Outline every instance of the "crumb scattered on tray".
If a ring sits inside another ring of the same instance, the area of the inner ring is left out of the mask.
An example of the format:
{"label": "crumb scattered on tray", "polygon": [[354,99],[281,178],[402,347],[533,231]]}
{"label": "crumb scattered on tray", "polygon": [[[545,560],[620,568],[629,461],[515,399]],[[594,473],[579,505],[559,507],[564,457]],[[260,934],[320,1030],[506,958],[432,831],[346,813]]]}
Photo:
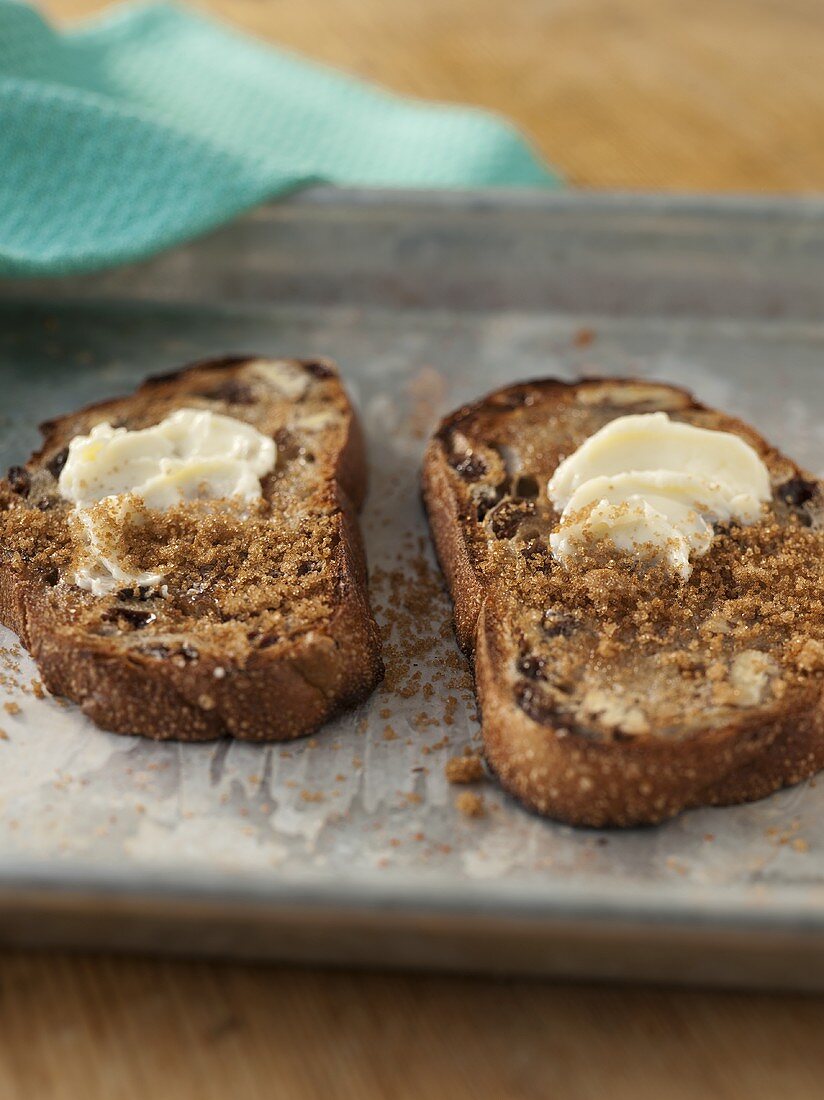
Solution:
{"label": "crumb scattered on tray", "polygon": [[794,818],[786,828],[771,826],[765,830],[765,836],[778,846],[789,846],[798,853],[806,853],[809,849],[808,842],[798,835],[803,823],[800,818]]}
{"label": "crumb scattered on tray", "polygon": [[482,761],[479,755],[474,753],[451,758],[447,761],[444,769],[446,778],[451,784],[465,784],[475,782],[484,778],[484,769]]}
{"label": "crumb scattered on tray", "polygon": [[472,792],[467,791],[461,793],[456,800],[455,805],[460,813],[469,818],[479,818],[484,816],[486,812],[485,802],[482,796]]}
{"label": "crumb scattered on tray", "polygon": [[312,791],[304,789],[300,793],[300,797],[303,802],[310,803],[319,803],[324,801],[325,797],[324,793],[320,791]]}

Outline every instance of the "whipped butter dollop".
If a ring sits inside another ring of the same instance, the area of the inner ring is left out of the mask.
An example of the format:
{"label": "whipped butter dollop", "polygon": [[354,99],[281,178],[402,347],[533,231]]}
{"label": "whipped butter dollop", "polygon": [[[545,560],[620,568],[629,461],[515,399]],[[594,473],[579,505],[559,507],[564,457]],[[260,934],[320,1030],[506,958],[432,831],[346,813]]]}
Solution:
{"label": "whipped butter dollop", "polygon": [[151,509],[163,510],[183,501],[232,498],[252,503],[262,497],[261,479],[275,467],[276,447],[273,440],[245,422],[206,410],[180,409],[150,428],[131,430],[101,422],[87,435],[73,438],[57,486],[62,497],[75,504],[75,513],[83,527],[86,539],[84,559],[75,572],[74,583],[100,597],[124,587],[160,585],[165,577],[158,571],[133,572],[123,566],[94,516],[94,506],[106,500],[108,517],[123,525],[133,521],[135,499]]}
{"label": "whipped butter dollop", "polygon": [[559,529],[549,536],[554,557],[566,564],[597,542],[610,542],[620,553],[649,554],[665,563],[685,581],[693,569],[689,558],[706,553],[712,541],[714,522],[754,523],[761,514],[761,504],[771,498],[769,472],[755,450],[737,435],[671,420],[665,412],[622,416],[605,425],[559,465],[548,486],[548,496],[561,515]]}

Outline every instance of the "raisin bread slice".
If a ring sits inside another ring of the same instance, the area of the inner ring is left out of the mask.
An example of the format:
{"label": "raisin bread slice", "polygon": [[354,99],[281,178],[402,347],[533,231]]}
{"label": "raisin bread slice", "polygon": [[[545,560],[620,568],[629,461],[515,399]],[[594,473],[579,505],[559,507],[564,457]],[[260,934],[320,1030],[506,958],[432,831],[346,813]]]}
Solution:
{"label": "raisin bread slice", "polygon": [[[238,357],[205,361],[145,382],[133,395],[98,404],[42,425],[44,445],[24,466],[12,468],[0,487],[0,619],[17,633],[38,664],[48,689],[75,700],[89,717],[107,729],[161,739],[204,740],[226,735],[248,740],[284,740],[308,733],[342,708],[366,698],[382,676],[379,633],[368,604],[366,566],[356,519],[366,488],[366,461],[360,429],[335,367],[326,360],[272,360]],[[277,442],[276,468],[261,480],[261,506],[251,510],[189,502],[144,516],[137,544],[126,549],[141,566],[162,563],[166,586],[150,590],[133,588],[98,597],[72,584],[80,547],[70,505],[57,491],[70,440],[103,422],[131,429],[150,427],[180,408],[205,409],[244,421]]]}
{"label": "raisin bread slice", "polygon": [[[590,380],[572,384],[545,379],[501,389],[445,418],[428,448],[423,467],[423,492],[436,547],[453,598],[457,638],[473,660],[487,760],[505,787],[536,811],[574,824],[623,826],[661,821],[690,806],[748,801],[812,775],[824,765],[824,487],[742,422],[698,404],[686,391],[666,385],[632,380]],[[564,568],[550,554],[547,537],[560,520],[547,496],[547,482],[562,459],[609,421],[625,414],[657,411],[697,426],[736,433],[754,447],[769,470],[773,496],[760,521],[750,526],[718,526],[710,551],[696,561],[688,581],[624,554]]]}

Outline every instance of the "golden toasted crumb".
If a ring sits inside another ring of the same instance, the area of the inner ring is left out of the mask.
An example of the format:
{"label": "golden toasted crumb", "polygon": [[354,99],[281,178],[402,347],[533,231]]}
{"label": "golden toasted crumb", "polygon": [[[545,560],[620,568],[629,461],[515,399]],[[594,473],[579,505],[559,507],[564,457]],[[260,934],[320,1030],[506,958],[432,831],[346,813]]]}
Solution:
{"label": "golden toasted crumb", "polygon": [[486,812],[486,807],[482,795],[467,791],[462,793],[455,799],[455,805],[460,813],[469,818],[479,818],[484,816]]}
{"label": "golden toasted crumb", "polygon": [[21,712],[21,708],[17,702],[13,701],[8,701],[3,704],[5,712],[12,716],[19,715]]}
{"label": "golden toasted crumb", "polygon": [[485,774],[483,764],[480,756],[473,753],[463,755],[450,758],[446,763],[444,768],[446,779],[453,784],[465,784],[475,782],[484,778]]}

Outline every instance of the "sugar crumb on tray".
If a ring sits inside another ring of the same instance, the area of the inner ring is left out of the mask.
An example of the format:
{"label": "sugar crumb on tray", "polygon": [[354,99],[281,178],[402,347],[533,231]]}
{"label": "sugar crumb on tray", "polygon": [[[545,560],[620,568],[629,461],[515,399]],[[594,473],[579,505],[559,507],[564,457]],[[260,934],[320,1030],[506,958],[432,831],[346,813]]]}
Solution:
{"label": "sugar crumb on tray", "polygon": [[324,801],[326,796],[322,791],[313,791],[305,789],[300,792],[300,799],[306,803],[320,803]]}
{"label": "sugar crumb on tray", "polygon": [[474,753],[466,753],[462,755],[450,758],[445,764],[444,771],[447,780],[452,784],[467,784],[482,780],[485,776],[484,766],[480,756]]}
{"label": "sugar crumb on tray", "polygon": [[482,796],[473,792],[465,791],[458,795],[455,801],[455,805],[458,811],[467,818],[480,818],[486,815],[486,807],[485,802]]}

